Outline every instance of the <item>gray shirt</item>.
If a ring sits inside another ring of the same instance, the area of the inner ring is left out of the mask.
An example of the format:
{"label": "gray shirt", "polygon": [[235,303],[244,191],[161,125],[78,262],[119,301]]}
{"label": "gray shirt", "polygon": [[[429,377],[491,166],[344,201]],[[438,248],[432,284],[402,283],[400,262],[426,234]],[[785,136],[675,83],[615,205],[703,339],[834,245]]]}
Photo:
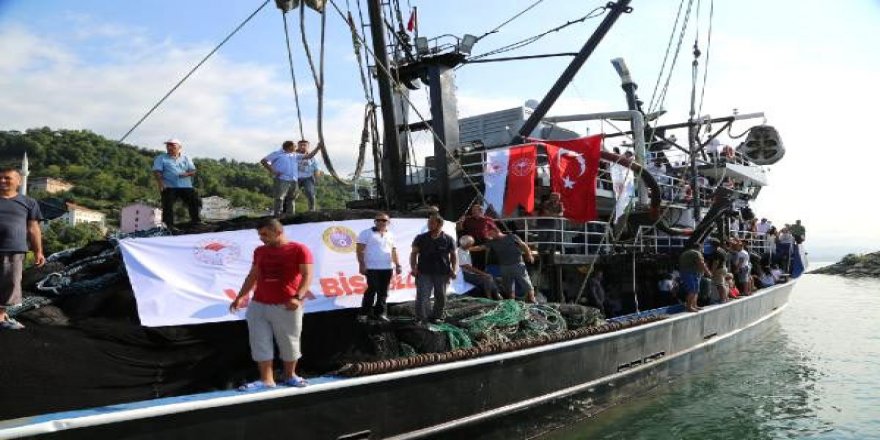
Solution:
{"label": "gray shirt", "polygon": [[0,252],[25,253],[28,251],[27,233],[27,222],[30,220],[42,220],[42,216],[37,202],[33,199],[19,194],[12,198],[0,198]]}
{"label": "gray shirt", "polygon": [[512,234],[507,234],[501,238],[489,240],[483,244],[495,254],[498,265],[513,265],[523,263],[522,250],[521,248],[522,242],[518,237]]}

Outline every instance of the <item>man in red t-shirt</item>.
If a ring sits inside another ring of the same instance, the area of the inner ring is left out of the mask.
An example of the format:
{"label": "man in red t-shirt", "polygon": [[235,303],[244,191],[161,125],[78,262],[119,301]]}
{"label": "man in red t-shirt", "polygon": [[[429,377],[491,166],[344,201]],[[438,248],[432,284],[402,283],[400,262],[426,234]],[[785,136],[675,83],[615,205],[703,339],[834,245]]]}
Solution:
{"label": "man in red t-shirt", "polygon": [[307,385],[306,381],[295,373],[297,359],[301,357],[300,344],[304,299],[310,285],[313,271],[313,259],[310,250],[300,243],[290,241],[285,237],[282,224],[275,219],[267,218],[258,223],[258,235],[264,245],[255,249],[252,266],[238,294],[230,306],[230,311],[235,312],[243,307],[244,298],[253,290],[255,294],[247,306],[246,316],[252,357],[258,366],[260,380],[242,386],[239,390],[246,391],[276,387],[272,366],[274,357],[273,340],[277,343],[283,364],[284,385],[300,387]]}

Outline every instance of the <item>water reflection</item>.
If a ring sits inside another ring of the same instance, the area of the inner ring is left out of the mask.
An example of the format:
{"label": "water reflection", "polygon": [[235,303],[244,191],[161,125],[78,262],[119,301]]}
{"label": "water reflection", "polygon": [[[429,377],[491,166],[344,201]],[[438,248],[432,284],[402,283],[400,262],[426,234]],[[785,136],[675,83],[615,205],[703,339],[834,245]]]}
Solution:
{"label": "water reflection", "polygon": [[880,438],[880,322],[875,311],[880,310],[880,280],[852,280],[833,276],[805,275],[795,289],[787,309],[777,318],[765,323],[746,343],[722,344],[700,371],[657,387],[648,394],[589,418],[590,400],[584,396],[574,396],[467,430],[464,437],[458,432],[447,438],[516,439],[535,438],[558,440],[585,439],[853,439]]}

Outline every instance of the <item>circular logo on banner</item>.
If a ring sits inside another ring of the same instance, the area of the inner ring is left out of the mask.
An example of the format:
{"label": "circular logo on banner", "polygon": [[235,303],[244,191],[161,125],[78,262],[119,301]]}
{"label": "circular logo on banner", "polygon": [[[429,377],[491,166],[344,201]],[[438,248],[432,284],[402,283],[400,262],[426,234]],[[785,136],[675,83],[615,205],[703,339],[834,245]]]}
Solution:
{"label": "circular logo on banner", "polygon": [[218,266],[224,266],[233,262],[239,258],[241,252],[238,244],[230,241],[217,239],[206,239],[198,243],[195,247],[193,251],[195,259],[203,263]]}
{"label": "circular logo on banner", "polygon": [[509,169],[510,172],[517,176],[522,177],[528,176],[531,172],[533,168],[533,160],[526,158],[521,158],[510,164]]}
{"label": "circular logo on banner", "polygon": [[495,162],[489,162],[485,165],[484,170],[484,172],[489,175],[495,175],[501,172],[503,167],[499,164]]}
{"label": "circular logo on banner", "polygon": [[356,237],[355,233],[350,228],[343,226],[333,226],[326,228],[322,235],[322,239],[325,245],[330,249],[338,253],[351,253],[355,251],[356,247],[355,241]]}

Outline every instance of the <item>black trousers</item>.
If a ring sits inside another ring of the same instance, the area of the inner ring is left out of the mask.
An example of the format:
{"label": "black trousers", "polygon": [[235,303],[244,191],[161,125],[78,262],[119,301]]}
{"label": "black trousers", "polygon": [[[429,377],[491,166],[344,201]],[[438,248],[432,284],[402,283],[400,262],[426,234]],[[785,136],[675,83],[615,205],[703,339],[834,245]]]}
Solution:
{"label": "black trousers", "polygon": [[162,211],[162,220],[168,228],[174,226],[174,207],[175,203],[178,199],[182,200],[186,204],[189,214],[190,222],[195,223],[200,222],[200,201],[197,193],[194,188],[166,188],[161,192]]}
{"label": "black trousers", "polygon": [[367,286],[362,299],[362,304],[360,312],[363,315],[373,315],[378,316],[386,313],[386,302],[390,283],[393,272],[391,269],[383,270],[372,270],[368,269],[366,275]]}

